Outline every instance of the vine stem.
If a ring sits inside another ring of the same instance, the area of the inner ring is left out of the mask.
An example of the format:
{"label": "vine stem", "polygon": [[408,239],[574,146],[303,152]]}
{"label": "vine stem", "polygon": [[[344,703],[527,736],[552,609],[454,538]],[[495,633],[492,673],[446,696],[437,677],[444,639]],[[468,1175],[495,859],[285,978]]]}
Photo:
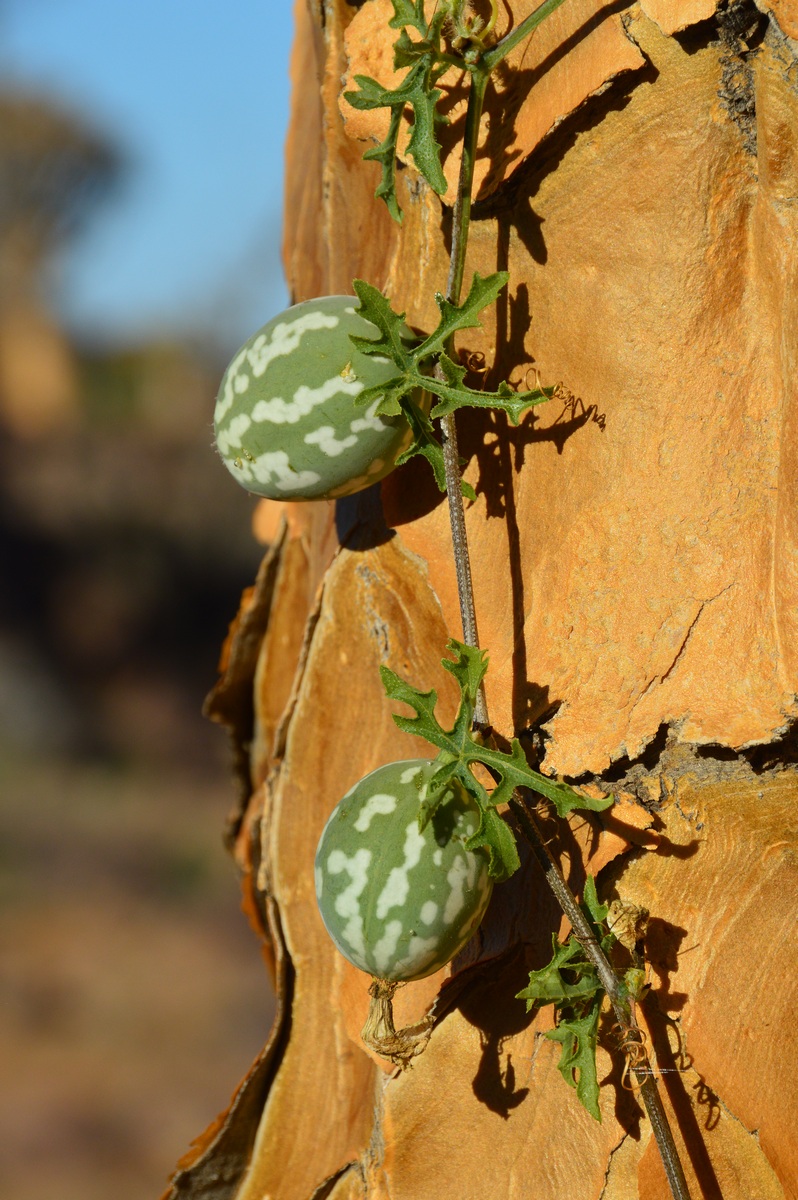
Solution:
{"label": "vine stem", "polygon": [[[479,641],[464,508],[462,495],[460,463],[454,414],[450,413],[441,418],[442,445],[450,520],[464,643],[475,648],[479,648]],[[446,298],[453,304],[459,303],[465,266],[472,198],[473,180],[480,120],[489,73],[481,70],[473,73],[469,92],[461,163],[452,226],[452,242]],[[475,729],[484,730],[488,729],[488,715],[484,687],[481,683],[476,699],[473,724]],[[438,378],[445,379],[439,365],[434,369]],[[447,355],[452,353],[451,338],[446,347]]]}
{"label": "vine stem", "polygon": [[[643,1035],[619,991],[617,977],[594,937],[588,923],[543,840],[534,819],[519,800],[514,798],[509,804],[575,934],[596,969],[626,1041],[638,1043],[641,1057],[633,1067],[674,1200],[690,1200],[684,1173],[659,1091],[643,1046]],[[453,304],[459,303],[466,259],[479,128],[487,85],[491,70],[525,37],[564,0],[547,0],[469,68],[471,76],[457,193],[453,212],[451,253],[446,298]],[[448,502],[464,643],[478,649],[479,644],[454,413],[440,418]],[[489,717],[484,689],[481,684],[475,703],[474,728],[488,732]],[[445,349],[451,358],[453,348],[450,339]],[[443,379],[439,365],[435,373]]]}

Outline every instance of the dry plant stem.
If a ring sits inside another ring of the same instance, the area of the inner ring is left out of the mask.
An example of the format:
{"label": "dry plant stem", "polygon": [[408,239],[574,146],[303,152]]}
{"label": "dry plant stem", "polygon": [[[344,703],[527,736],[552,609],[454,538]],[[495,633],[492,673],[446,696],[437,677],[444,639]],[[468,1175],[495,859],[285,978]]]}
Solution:
{"label": "dry plant stem", "polygon": [[[624,1035],[642,1046],[642,1035],[619,991],[617,977],[598,944],[587,921],[548,850],[533,819],[520,801],[514,798],[510,803],[510,807],[545,874],[546,878],[586,955],[592,961],[613,1008],[614,1013]],[[647,1056],[643,1056],[632,1068],[637,1079],[674,1200],[690,1200],[687,1185],[672,1133]]]}
{"label": "dry plant stem", "polygon": [[366,1022],[361,1033],[362,1041],[382,1057],[404,1069],[409,1065],[412,1059],[423,1052],[429,1040],[435,1019],[429,1013],[417,1024],[396,1030],[394,1025],[392,1000],[397,987],[397,983],[374,978],[369,989],[370,1005]]}
{"label": "dry plant stem", "polygon": [[[472,581],[463,503],[460,488],[460,467],[456,428],[453,414],[448,414],[441,419],[441,429],[443,436],[443,449],[453,546],[463,629],[463,640],[468,646],[478,647],[479,643],[474,603]],[[474,715],[479,726],[487,725],[487,713],[477,711]],[[481,697],[484,710],[484,696]]]}
{"label": "dry plant stem", "polygon": [[454,304],[459,303],[464,273],[471,214],[473,182],[477,151],[479,128],[489,73],[477,69],[472,75],[467,108],[457,194],[453,211],[452,226],[452,241],[449,273],[447,283],[447,299]]}

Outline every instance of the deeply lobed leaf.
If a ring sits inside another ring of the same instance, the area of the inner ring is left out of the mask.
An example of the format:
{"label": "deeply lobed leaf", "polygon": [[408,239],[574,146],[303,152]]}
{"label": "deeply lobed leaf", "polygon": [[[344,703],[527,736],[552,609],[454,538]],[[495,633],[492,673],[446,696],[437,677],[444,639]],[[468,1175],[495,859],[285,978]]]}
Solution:
{"label": "deeply lobed leaf", "polygon": [[483,309],[493,304],[509,279],[509,273],[501,271],[482,278],[476,271],[464,302],[458,305],[454,305],[438,292],[435,298],[441,313],[439,324],[435,331],[416,349],[420,359],[440,354],[451,338],[458,330],[476,327],[481,324],[479,315]]}
{"label": "deeply lobed leaf", "polygon": [[[364,153],[364,158],[378,161],[382,168],[380,182],[374,195],[384,200],[393,218],[401,223],[402,217],[396,194],[396,164],[398,136],[403,114],[408,105],[412,110],[413,120],[407,151],[419,171],[438,195],[444,195],[448,186],[441,166],[441,147],[436,135],[436,126],[449,121],[437,108],[441,93],[435,84],[454,64],[441,45],[441,31],[449,15],[450,5],[447,0],[437,5],[428,22],[424,10],[424,0],[392,0],[394,11],[388,25],[401,31],[394,46],[394,65],[396,69],[408,68],[407,74],[396,88],[388,89],[369,76],[355,75],[356,90],[345,92],[345,98],[352,107],[361,110],[390,109],[391,120],[388,134],[382,144]],[[408,27],[420,35],[414,40],[407,34]]]}
{"label": "deeply lobed leaf", "polygon": [[[553,959],[543,968],[529,973],[529,985],[517,994],[516,998],[526,999],[527,1013],[537,1006],[551,1003],[568,1006],[594,997],[600,984],[593,964],[578,961],[583,952],[579,943],[571,937],[562,946],[553,934]],[[576,976],[574,982],[569,982],[563,972],[567,969]]]}
{"label": "deeply lobed leaf", "polygon": [[[595,1119],[600,1121],[596,1059],[598,1024],[605,991],[593,962],[587,958],[580,942],[572,933],[563,945],[552,935],[553,957],[546,966],[529,974],[529,985],[516,995],[525,1000],[528,1013],[535,1007],[553,1003],[557,1014],[557,1027],[544,1035],[561,1044],[562,1050],[558,1068],[568,1084],[575,1088],[580,1102]],[[595,938],[607,958],[616,940],[605,926],[609,906],[599,903],[594,878],[589,876],[586,882],[581,907],[588,919]],[[640,971],[633,969],[626,972],[620,984],[621,994],[631,998],[640,984]]]}
{"label": "deeply lobed leaf", "polygon": [[601,997],[597,996],[586,1013],[580,1017],[572,1017],[562,1020],[555,1029],[546,1032],[546,1037],[561,1044],[562,1050],[558,1068],[566,1082],[576,1090],[577,1096],[585,1109],[600,1123],[602,1118],[598,1103],[599,1093],[596,1062],[596,1051],[601,1002]]}
{"label": "deeply lobed leaf", "polygon": [[427,386],[440,399],[430,414],[436,419],[463,407],[471,407],[499,409],[507,413],[512,423],[517,425],[520,418],[527,409],[551,398],[555,388],[538,389],[527,392],[517,392],[504,380],[496,393],[471,389],[463,382],[467,369],[453,362],[445,353],[441,353],[439,361],[446,380],[442,381],[436,378],[431,380]]}
{"label": "deeply lobed leaf", "polygon": [[382,168],[380,181],[375,192],[375,197],[384,201],[392,218],[401,225],[403,217],[397,198],[395,182],[395,165],[398,137],[403,109],[398,105],[391,109],[391,118],[387,135],[383,142],[363,153],[364,160],[379,162]]}
{"label": "deeply lobed leaf", "polygon": [[424,0],[391,0],[395,15],[389,20],[389,25],[393,28],[400,28],[407,25],[414,27],[422,34],[426,32],[427,24],[424,12]]}
{"label": "deeply lobed leaf", "polygon": [[369,355],[385,355],[391,359],[401,368],[406,371],[414,365],[415,360],[414,355],[408,348],[403,336],[407,331],[404,319],[406,313],[395,313],[388,300],[380,290],[363,280],[355,279],[352,284],[360,303],[357,312],[378,328],[381,337],[374,339],[350,335],[350,339],[358,350]]}
{"label": "deeply lobed leaf", "polygon": [[[376,415],[392,416],[404,411],[413,432],[413,441],[397,462],[399,466],[417,454],[425,456],[432,466],[437,484],[442,492],[446,488],[443,452],[430,421],[409,399],[418,388],[433,393],[437,401],[430,415],[435,419],[463,407],[501,408],[515,424],[525,410],[550,398],[555,389],[545,388],[527,392],[515,392],[506,382],[494,393],[474,390],[464,384],[466,369],[456,364],[443,350],[457,331],[480,325],[479,314],[485,305],[493,303],[507,280],[506,272],[498,272],[483,278],[476,272],[467,296],[461,305],[455,305],[437,296],[441,315],[438,327],[430,336],[414,345],[408,343],[405,314],[394,311],[385,295],[372,285],[362,280],[355,280],[353,286],[360,303],[358,311],[378,329],[380,335],[375,338],[351,337],[355,347],[364,354],[387,357],[396,364],[398,374],[380,389],[364,389],[354,401],[362,407],[377,401]],[[444,379],[430,372],[429,366],[437,358]],[[462,483],[463,494],[473,501],[476,497],[470,485]]]}
{"label": "deeply lobed leaf", "polygon": [[448,121],[436,108],[442,92],[435,86],[441,72],[437,69],[438,57],[434,48],[424,49],[408,41],[402,42],[397,53],[398,66],[412,64],[402,83],[394,89],[387,89],[369,76],[358,75],[354,78],[359,90],[344,92],[344,97],[353,108],[363,111],[387,108],[392,112],[389,134],[380,146],[365,153],[363,157],[376,159],[382,163],[382,178],[374,195],[393,202],[395,219],[401,220],[395,189],[395,168],[398,136],[404,111],[409,105],[413,113],[413,123],[406,151],[413,159],[419,171],[438,195],[444,195],[448,186],[441,164],[441,147],[436,135],[436,126]]}
{"label": "deeply lobed leaf", "polygon": [[477,647],[468,646],[451,638],[444,649],[455,656],[454,660],[442,658],[442,666],[457,679],[461,689],[463,700],[474,706],[482,682],[488,670],[488,661],[487,652]]}
{"label": "deeply lobed leaf", "polygon": [[420,454],[426,457],[432,468],[437,486],[442,493],[446,491],[445,465],[442,447],[435,436],[433,427],[428,417],[406,394],[401,402],[401,406],[411,427],[413,439],[407,449],[395,460],[400,467],[413,456]]}
{"label": "deeply lobed leaf", "polygon": [[[445,668],[457,681],[460,691],[460,703],[453,728],[445,731],[435,715],[437,695],[433,690],[424,694],[402,680],[385,666],[380,669],[387,695],[415,710],[414,718],[394,714],[394,721],[402,730],[424,738],[438,749],[442,772],[439,779],[450,779],[455,775],[474,798],[483,814],[480,827],[470,840],[469,847],[485,846],[490,856],[490,874],[497,879],[508,878],[520,865],[514,835],[494,810],[508,801],[517,787],[527,787],[551,799],[560,815],[578,808],[604,809],[612,803],[612,798],[598,800],[583,796],[559,781],[546,778],[529,767],[520,743],[514,738],[509,753],[484,746],[472,729],[476,696],[487,668],[487,655],[452,638],[446,648],[455,658],[442,660]],[[490,794],[473,774],[472,765],[482,763],[499,782]],[[422,820],[428,820],[435,806],[434,787],[425,802]]]}

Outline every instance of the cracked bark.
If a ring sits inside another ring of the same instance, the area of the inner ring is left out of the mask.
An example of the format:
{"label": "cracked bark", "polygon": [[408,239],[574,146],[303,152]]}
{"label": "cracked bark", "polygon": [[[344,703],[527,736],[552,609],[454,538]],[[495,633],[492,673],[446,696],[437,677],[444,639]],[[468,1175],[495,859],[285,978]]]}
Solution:
{"label": "cracked bark", "polygon": [[[797,1081],[778,1066],[795,1055],[795,941],[798,645],[798,263],[798,99],[793,46],[767,15],[757,46],[744,55],[753,83],[756,158],[723,105],[725,43],[706,13],[676,38],[669,34],[702,5],[650,0],[609,15],[587,0],[571,0],[536,35],[518,67],[518,96],[509,77],[490,103],[468,270],[510,270],[510,291],[461,348],[486,355],[489,385],[539,369],[545,383],[563,380],[576,398],[570,406],[538,409],[517,428],[474,413],[457,426],[477,502],[467,512],[480,635],[491,656],[487,701],[499,736],[524,733],[546,768],[617,792],[613,821],[581,818],[546,830],[573,890],[598,872],[601,893],[649,908],[650,997],[642,1008],[694,1196],[772,1200],[798,1194],[798,1156],[791,1128]],[[236,1144],[254,1147],[235,1170],[213,1152],[231,1133],[208,1135],[200,1169],[186,1165],[172,1194],[214,1200],[305,1200],[323,1187],[331,1200],[421,1200],[487,1194],[543,1200],[661,1200],[665,1184],[638,1105],[621,1084],[623,1064],[607,1029],[599,1053],[602,1125],[583,1114],[556,1069],[558,1049],[541,1037],[551,1013],[530,1020],[514,997],[529,970],[546,962],[559,918],[532,861],[497,892],[479,936],[453,970],[400,990],[395,1023],[416,1023],[435,1002],[436,1022],[427,1050],[400,1076],[361,1047],[368,981],[336,957],[315,915],[311,858],[329,810],[354,781],[381,762],[426,752],[394,728],[376,676],[380,661],[441,696],[445,716],[457,700],[439,663],[447,635],[460,627],[446,510],[422,467],[410,464],[371,495],[341,506],[291,506],[267,633],[235,672],[236,687],[252,679],[256,730],[236,851],[250,888],[258,873],[279,916],[295,986],[262,1111]],[[447,212],[409,167],[398,174],[405,219],[400,231],[374,201],[375,169],[360,157],[375,135],[341,110],[342,76],[357,70],[381,75],[386,0],[358,6],[330,0],[321,19],[299,4],[294,73],[322,83],[296,92],[288,155],[286,261],[295,298],[350,290],[355,276],[385,287],[415,327],[430,328],[447,269]],[[786,21],[788,4],[759,5]],[[249,745],[253,730],[238,726],[238,746]],[[690,597],[711,596],[693,617]],[[512,0],[516,20],[532,6]],[[502,134],[500,110],[515,114]]]}

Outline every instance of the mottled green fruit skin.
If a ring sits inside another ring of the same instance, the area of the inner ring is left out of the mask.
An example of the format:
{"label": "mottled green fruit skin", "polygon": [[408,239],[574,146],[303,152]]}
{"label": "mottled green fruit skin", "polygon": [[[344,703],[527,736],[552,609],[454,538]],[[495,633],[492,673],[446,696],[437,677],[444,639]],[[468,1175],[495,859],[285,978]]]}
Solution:
{"label": "mottled green fruit skin", "polygon": [[352,964],[375,977],[390,981],[408,981],[423,978],[446,964],[470,939],[484,915],[492,890],[486,851],[465,849],[465,842],[479,828],[480,814],[475,802],[456,781],[422,832],[417,820],[427,781],[437,769],[434,762],[418,759],[384,765],[361,780],[336,806],[322,834],[315,859],[316,891],[322,919],[336,946]]}
{"label": "mottled green fruit skin", "polygon": [[228,470],[250,492],[273,499],[310,500],[345,496],[361,490],[387,475],[412,438],[405,416],[375,417],[376,400],[365,407],[354,402],[363,389],[383,384],[397,375],[397,366],[383,357],[362,354],[350,343],[349,334],[376,340],[380,331],[356,312],[357,297],[333,296],[302,302],[278,315],[254,334],[234,356],[223,378],[216,403],[214,425],[217,448]]}

